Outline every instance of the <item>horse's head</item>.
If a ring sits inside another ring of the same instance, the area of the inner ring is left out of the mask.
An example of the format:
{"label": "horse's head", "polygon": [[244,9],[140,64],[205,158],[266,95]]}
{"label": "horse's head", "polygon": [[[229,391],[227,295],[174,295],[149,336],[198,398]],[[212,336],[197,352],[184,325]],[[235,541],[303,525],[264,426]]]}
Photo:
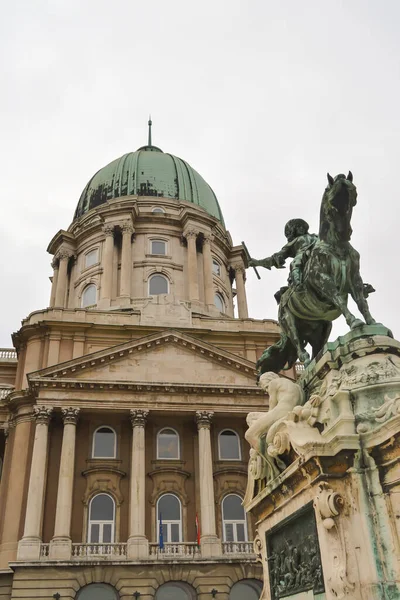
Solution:
{"label": "horse's head", "polygon": [[333,178],[328,172],[328,185],[322,198],[320,218],[320,227],[319,236],[321,240],[332,242],[345,242],[351,239],[352,229],[350,224],[353,206],[355,206],[357,197],[357,191],[353,181],[353,176],[350,170],[346,178],[345,174],[340,174]]}

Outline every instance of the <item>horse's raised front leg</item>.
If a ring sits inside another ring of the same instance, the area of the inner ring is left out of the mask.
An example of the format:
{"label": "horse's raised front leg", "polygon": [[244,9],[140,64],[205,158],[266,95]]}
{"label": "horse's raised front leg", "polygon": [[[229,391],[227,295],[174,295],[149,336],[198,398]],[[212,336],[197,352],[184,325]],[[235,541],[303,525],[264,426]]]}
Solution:
{"label": "horse's raised front leg", "polygon": [[351,296],[356,303],[358,308],[365,320],[366,324],[370,325],[376,323],[369,310],[369,306],[364,294],[364,286],[359,269],[359,253],[353,249],[352,256],[351,278],[350,285]]}

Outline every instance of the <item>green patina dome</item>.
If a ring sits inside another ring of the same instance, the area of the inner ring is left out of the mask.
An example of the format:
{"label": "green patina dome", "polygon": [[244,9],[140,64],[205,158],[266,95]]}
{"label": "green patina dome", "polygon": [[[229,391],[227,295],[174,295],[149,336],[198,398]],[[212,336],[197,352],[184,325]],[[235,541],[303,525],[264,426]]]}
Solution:
{"label": "green patina dome", "polygon": [[93,208],[105,203],[112,199],[132,195],[174,198],[190,202],[197,205],[224,224],[223,216],[217,199],[212,189],[200,175],[185,161],[173,155],[166,153],[154,146],[150,145],[140,148],[135,152],[128,153],[110,163],[98,171],[89,181],[82,193],[76,210],[74,218],[78,218]]}

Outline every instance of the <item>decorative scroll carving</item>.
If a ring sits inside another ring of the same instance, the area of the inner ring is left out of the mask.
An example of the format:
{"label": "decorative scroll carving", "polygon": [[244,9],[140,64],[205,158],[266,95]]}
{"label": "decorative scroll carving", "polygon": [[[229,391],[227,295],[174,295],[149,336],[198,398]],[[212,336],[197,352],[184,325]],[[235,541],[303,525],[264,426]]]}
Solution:
{"label": "decorative scroll carving", "polygon": [[80,410],[81,409],[77,408],[67,407],[69,408],[65,408],[61,409],[63,421],[64,425],[69,424],[71,424],[76,425],[77,423]]}
{"label": "decorative scroll carving", "polygon": [[312,589],[316,595],[325,591],[317,532],[314,513],[311,505],[298,511],[288,523],[266,534],[266,538],[269,569],[269,580],[272,600],[278,599]]}
{"label": "decorative scroll carving", "polygon": [[131,409],[130,412],[130,418],[133,429],[135,427],[145,427],[146,422],[149,412],[149,410],[137,409]]}
{"label": "decorative scroll carving", "polygon": [[37,424],[44,424],[48,425],[50,421],[53,410],[53,408],[44,406],[38,407],[40,406],[34,406],[33,409],[35,419]]}
{"label": "decorative scroll carving", "polygon": [[185,235],[183,236],[187,238],[185,239],[194,238],[196,239],[199,233],[198,231],[194,229],[189,229],[191,230],[187,230],[184,234]]}
{"label": "decorative scroll carving", "polygon": [[244,266],[239,264],[234,264],[236,265],[232,265],[233,268],[235,272],[235,274],[240,274],[244,275],[245,271],[245,267]]}
{"label": "decorative scroll carving", "polygon": [[61,248],[58,252],[57,254],[57,258],[60,260],[68,259],[72,257],[73,256],[73,252],[70,250],[65,248]]}
{"label": "decorative scroll carving", "polygon": [[333,518],[338,516],[344,505],[344,500],[339,494],[334,492],[326,482],[321,482],[318,487],[318,491],[314,503],[315,507],[321,518],[324,529],[329,537],[326,541],[326,546],[329,547],[329,556],[331,560],[331,566],[328,572],[327,581],[329,588],[337,599],[349,597],[349,592],[353,592],[355,588],[355,584],[349,581],[347,577],[347,567],[346,552],[343,533],[341,524],[337,523]]}
{"label": "decorative scroll carving", "polygon": [[122,234],[133,234],[134,230],[134,229],[131,223],[127,221],[121,224],[121,228]]}
{"label": "decorative scroll carving", "polygon": [[53,269],[54,270],[58,270],[59,268],[59,259],[56,257],[55,256],[51,262],[51,266]]}
{"label": "decorative scroll carving", "polygon": [[196,411],[196,420],[198,428],[198,429],[203,428],[205,428],[210,429],[211,425],[211,421],[213,417],[214,413],[213,411]]}
{"label": "decorative scroll carving", "polygon": [[108,235],[109,236],[113,236],[114,234],[114,226],[109,224],[107,224],[103,226],[103,232],[107,238]]}
{"label": "decorative scroll carving", "polygon": [[257,561],[262,562],[263,545],[263,541],[260,535],[259,534],[258,530],[256,530],[256,534],[253,543],[254,552],[256,556]]}
{"label": "decorative scroll carving", "polygon": [[[399,394],[392,398],[391,399],[387,393],[384,397],[384,402],[381,406],[376,408],[372,407],[366,412],[358,415],[357,414],[358,420],[374,422],[381,424],[400,414],[400,396]],[[357,425],[357,433],[365,433],[371,429],[371,423],[362,422]]]}

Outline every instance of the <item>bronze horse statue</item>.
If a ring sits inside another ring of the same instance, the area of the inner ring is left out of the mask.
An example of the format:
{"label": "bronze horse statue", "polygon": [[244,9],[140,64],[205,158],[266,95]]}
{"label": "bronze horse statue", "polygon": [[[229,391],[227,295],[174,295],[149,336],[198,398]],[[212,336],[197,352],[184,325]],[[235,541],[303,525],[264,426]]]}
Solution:
{"label": "bronze horse statue", "polygon": [[[314,358],[327,342],[332,326],[332,321],[343,314],[350,329],[354,329],[365,324],[351,313],[347,305],[348,296],[350,293],[367,325],[374,324],[375,321],[371,315],[366,297],[374,289],[362,281],[359,268],[359,254],[351,245],[349,241],[352,233],[351,222],[352,212],[357,200],[357,192],[351,171],[347,176],[340,174],[333,178],[328,174],[328,185],[324,192],[321,204],[319,236],[313,246],[305,254],[302,285],[291,285],[278,291],[279,309],[279,321],[282,331],[280,341],[266,349],[256,364],[260,374],[269,371],[278,372],[285,368],[290,368],[298,359],[307,366],[311,360],[306,348],[307,343],[311,345]],[[249,266],[260,265],[270,267],[264,263],[270,259],[261,261],[250,259]]]}

